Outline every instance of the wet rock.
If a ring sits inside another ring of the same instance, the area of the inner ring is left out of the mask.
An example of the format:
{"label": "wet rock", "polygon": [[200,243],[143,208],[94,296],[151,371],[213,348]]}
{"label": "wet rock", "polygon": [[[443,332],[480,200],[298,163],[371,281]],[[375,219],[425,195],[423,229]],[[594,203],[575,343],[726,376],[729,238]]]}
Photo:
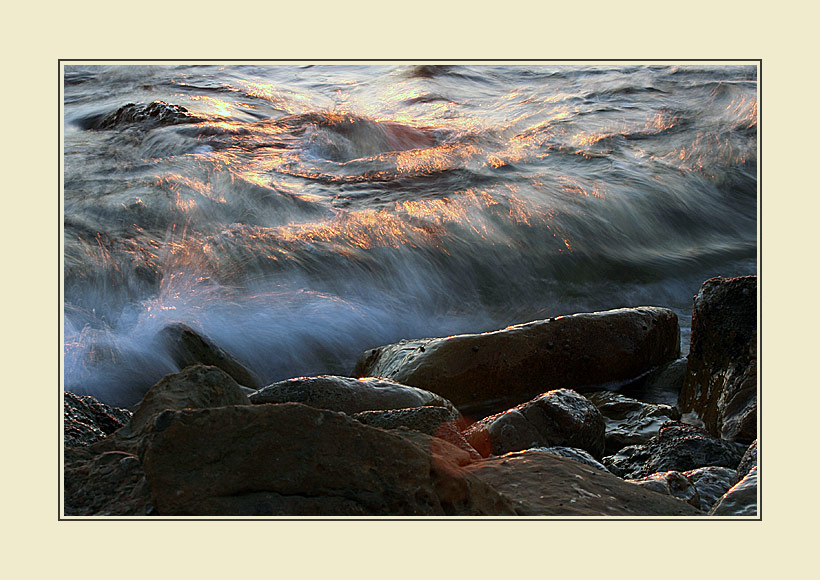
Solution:
{"label": "wet rock", "polygon": [[64,470],[63,514],[67,516],[144,516],[152,512],[150,493],[139,459],[132,454],[116,451],[92,455],[67,463]]}
{"label": "wet rock", "polygon": [[327,515],[514,515],[511,503],[488,485],[464,471],[452,457],[466,457],[465,453],[441,440],[412,430],[412,438],[362,424],[343,414],[292,403],[177,411],[170,412],[166,427],[153,435],[142,456],[145,472],[151,487],[153,503],[160,515]]}
{"label": "wet rock", "polygon": [[675,359],[679,354],[679,329],[676,315],[671,310],[655,307],[643,307],[557,317],[523,324],[492,332],[406,341],[366,351],[357,363],[353,376],[380,376],[438,393],[469,413],[471,405],[484,405],[493,401],[496,409],[528,399],[552,387],[563,387],[587,392],[601,389],[603,385],[629,382],[656,366]]}
{"label": "wet rock", "polygon": [[132,414],[130,411],[110,406],[100,402],[90,396],[79,396],[68,391],[64,391],[64,445],[70,447],[90,445],[103,439],[129,422]]}
{"label": "wet rock", "polygon": [[475,460],[480,459],[480,455],[466,440],[459,430],[457,424],[460,418],[451,410],[444,407],[425,406],[413,408],[379,411],[366,411],[353,414],[353,418],[365,424],[384,429],[396,429],[405,427],[440,438],[465,451]]}
{"label": "wet rock", "polygon": [[229,375],[239,384],[250,388],[257,389],[262,386],[262,382],[255,374],[240,363],[232,356],[213,342],[210,338],[197,332],[187,325],[180,323],[174,323],[163,328],[158,335],[159,339],[167,349],[173,360],[181,369],[193,365],[199,364],[213,366],[219,368]]}
{"label": "wet rock", "polygon": [[754,466],[744,478],[725,493],[709,512],[709,515],[720,516],[757,516],[757,501],[758,485],[757,478],[758,468]]}
{"label": "wet rock", "polygon": [[85,124],[85,128],[102,130],[116,128],[127,125],[138,124],[146,129],[161,126],[199,122],[201,119],[191,114],[188,110],[181,106],[160,101],[156,101],[146,104],[127,103],[109,115],[88,120]]}
{"label": "wet rock", "polygon": [[673,470],[683,472],[701,467],[718,466],[736,468],[742,455],[735,444],[714,438],[704,430],[692,425],[676,422],[668,422],[662,426],[658,434],[646,444],[626,447],[614,455],[603,458],[602,463],[613,473],[627,479],[639,479],[655,473]]}
{"label": "wet rock", "polygon": [[687,375],[679,400],[679,407],[682,413],[694,411],[701,417],[709,432],[722,438],[748,444],[757,438],[757,282],[756,275],[736,278],[714,278],[706,281],[694,299],[691,342]]}
{"label": "wet rock", "polygon": [[206,408],[234,405],[250,405],[250,401],[236,382],[223,371],[213,366],[196,365],[185,368],[182,372],[168,375],[162,379],[147,392],[137,408],[128,424],[94,446],[97,451],[121,450],[137,453],[143,437],[161,425],[163,412],[167,410]]}
{"label": "wet rock", "polygon": [[663,424],[671,420],[680,420],[680,414],[675,407],[667,405],[647,403],[610,391],[602,391],[587,395],[587,399],[597,407],[604,419],[606,426],[605,441],[607,454],[614,454],[625,446],[644,444],[657,434]]}
{"label": "wet rock", "polygon": [[574,460],[589,466],[609,473],[605,466],[596,460],[587,452],[582,449],[571,447],[554,446],[552,447],[535,447],[528,450],[530,451],[546,453]]}
{"label": "wet rock", "polygon": [[737,483],[747,475],[752,469],[758,465],[757,454],[757,440],[755,440],[748,448],[744,454],[737,468],[736,478],[733,483]]}
{"label": "wet rock", "polygon": [[625,386],[618,391],[623,395],[643,401],[671,406],[676,406],[687,372],[688,359],[684,357],[658,367],[636,381]]}
{"label": "wet rock", "polygon": [[700,498],[700,510],[708,512],[721,497],[735,483],[736,477],[736,471],[729,468],[712,466],[687,471],[683,474],[690,480],[697,490]]}
{"label": "wet rock", "polygon": [[340,376],[325,375],[316,377],[302,377],[285,380],[265,387],[250,396],[252,404],[298,402],[314,407],[343,412],[349,414],[373,410],[405,409],[414,407],[433,406],[443,407],[459,417],[458,412],[449,401],[431,392],[383,379],[373,378],[356,379]]}
{"label": "wet rock", "polygon": [[554,446],[575,447],[586,450],[595,457],[600,457],[604,450],[604,420],[596,407],[580,394],[568,389],[557,389],[543,394],[510,410],[483,419],[473,424],[464,431],[465,438],[484,457],[523,450],[533,447],[547,447]]}
{"label": "wet rock", "polygon": [[689,504],[697,509],[701,509],[701,500],[698,490],[686,476],[676,471],[666,471],[668,472],[657,473],[638,479],[627,479],[626,482],[660,493],[676,498]]}
{"label": "wet rock", "polygon": [[703,515],[698,510],[682,501],[632,485],[611,474],[566,458],[536,451],[524,451],[487,459],[467,465],[464,469],[496,489],[512,501],[518,514],[532,516],[692,516]]}

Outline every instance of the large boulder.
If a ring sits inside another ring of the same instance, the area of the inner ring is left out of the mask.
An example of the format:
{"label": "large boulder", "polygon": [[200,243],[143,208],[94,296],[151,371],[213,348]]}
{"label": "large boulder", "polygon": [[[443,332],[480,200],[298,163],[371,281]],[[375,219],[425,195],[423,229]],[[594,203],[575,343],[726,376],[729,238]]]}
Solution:
{"label": "large boulder", "polygon": [[605,444],[607,454],[613,454],[624,447],[632,445],[638,445],[646,443],[657,434],[663,424],[671,420],[680,420],[680,414],[676,408],[668,405],[648,403],[627,397],[621,394],[609,391],[600,391],[586,396],[598,409],[603,417],[606,425]]}
{"label": "large boulder", "polygon": [[757,276],[734,278],[713,278],[705,282],[694,299],[691,341],[687,375],[679,399],[679,407],[682,413],[693,411],[699,415],[709,432],[716,436],[748,444],[757,438]]}
{"label": "large boulder", "polygon": [[132,413],[127,410],[114,407],[104,404],[90,396],[80,396],[68,391],[64,391],[64,402],[63,411],[64,445],[68,447],[85,446],[98,442],[122,427],[130,421]]}
{"label": "large boulder", "polygon": [[627,479],[639,479],[658,472],[675,471],[683,472],[701,467],[720,466],[735,469],[740,461],[742,454],[737,445],[730,442],[714,438],[704,430],[692,425],[676,422],[667,422],[661,428],[658,434],[645,444],[625,447],[615,455],[604,457],[602,463],[613,473]]}
{"label": "large boulder", "polygon": [[630,484],[611,474],[567,458],[537,451],[524,451],[487,459],[467,465],[464,469],[511,499],[519,516],[694,516],[703,515],[700,511],[682,501]]}
{"label": "large boulder", "polygon": [[460,464],[470,463],[467,454],[441,440],[412,430],[413,437],[405,438],[397,432],[370,427],[339,413],[294,403],[290,403],[165,412],[142,456],[143,466],[153,493],[152,501],[159,515],[259,516],[263,515],[322,516],[395,515],[515,515],[512,504],[494,489],[463,470]]}
{"label": "large boulder", "polygon": [[341,376],[323,375],[324,376],[294,378],[272,384],[250,395],[250,401],[254,404],[265,404],[295,402],[301,403],[317,408],[327,409],[352,414],[364,411],[400,409],[427,406],[439,406],[447,409],[458,417],[458,412],[450,402],[434,393],[385,379],[373,378],[356,379]]}
{"label": "large boulder", "polygon": [[709,515],[720,516],[758,516],[757,502],[758,488],[758,468],[754,467],[744,478],[725,493],[709,512]]}
{"label": "large boulder", "polygon": [[372,349],[362,354],[354,370],[354,377],[379,376],[436,392],[467,412],[471,406],[483,407],[492,402],[496,409],[526,400],[550,388],[570,388],[583,392],[599,390],[605,385],[628,382],[657,366],[677,358],[680,348],[679,329],[676,315],[670,310],[653,306],[556,317],[514,326],[492,332],[405,341]]}
{"label": "large boulder", "polygon": [[715,504],[732,486],[736,481],[736,471],[731,468],[710,466],[687,471],[683,475],[687,477],[696,488],[700,499],[700,510],[708,512]]}
{"label": "large boulder", "polygon": [[199,364],[218,367],[241,385],[255,389],[263,386],[260,379],[231,355],[217,345],[208,337],[196,331],[183,323],[173,323],[163,328],[158,335],[159,340],[166,348],[175,364],[181,369],[193,365]]}
{"label": "large boulder", "polygon": [[137,453],[144,437],[153,431],[155,421],[162,412],[169,409],[207,408],[234,405],[251,405],[250,401],[237,383],[223,371],[213,366],[195,365],[186,368],[180,372],[166,376],[148,390],[134,413],[129,423],[104,440],[94,445],[95,449],[99,451],[119,450]]}
{"label": "large boulder", "polygon": [[530,448],[555,446],[576,447],[587,451],[595,457],[601,457],[603,453],[605,427],[603,418],[597,408],[583,396],[569,389],[557,389],[543,394],[530,401],[501,413],[483,419],[469,426],[464,432],[466,439],[482,456],[498,455]]}

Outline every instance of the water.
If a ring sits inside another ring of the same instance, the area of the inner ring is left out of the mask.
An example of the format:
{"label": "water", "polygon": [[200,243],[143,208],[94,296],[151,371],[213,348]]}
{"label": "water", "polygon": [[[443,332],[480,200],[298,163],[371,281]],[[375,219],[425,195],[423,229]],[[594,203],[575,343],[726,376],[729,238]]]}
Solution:
{"label": "water", "polygon": [[[155,334],[177,320],[203,332],[268,382],[301,375],[350,372],[362,350],[401,339],[483,331],[554,315],[638,305],[668,306],[678,312],[686,352],[693,296],[705,278],[756,273],[757,79],[753,66],[292,66],[258,64],[246,66],[67,66],[64,87],[64,173],[65,388],[119,405],[132,405],[153,382],[177,369]],[[111,117],[126,104],[146,105],[164,101],[164,120]]]}

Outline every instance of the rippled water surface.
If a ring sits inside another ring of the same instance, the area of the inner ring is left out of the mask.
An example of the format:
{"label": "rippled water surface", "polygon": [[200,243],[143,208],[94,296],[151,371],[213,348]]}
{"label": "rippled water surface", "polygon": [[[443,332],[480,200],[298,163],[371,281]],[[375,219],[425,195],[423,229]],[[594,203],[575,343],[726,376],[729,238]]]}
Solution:
{"label": "rippled water surface", "polygon": [[155,334],[171,322],[183,322],[207,335],[268,382],[300,375],[350,372],[360,351],[400,339],[483,331],[553,315],[637,305],[671,306],[680,317],[686,351],[692,297],[705,278],[756,273],[757,197],[757,80],[754,66],[341,66],[252,66],[66,66],[64,80],[64,166],[65,388],[121,405],[133,404],[158,378],[177,369]]}

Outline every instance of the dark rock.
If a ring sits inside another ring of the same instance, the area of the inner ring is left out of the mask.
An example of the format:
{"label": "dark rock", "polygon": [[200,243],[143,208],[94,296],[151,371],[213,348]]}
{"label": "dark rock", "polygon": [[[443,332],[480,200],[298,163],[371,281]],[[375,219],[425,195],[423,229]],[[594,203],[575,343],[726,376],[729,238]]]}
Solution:
{"label": "dark rock", "polygon": [[604,457],[602,462],[611,472],[626,479],[639,479],[658,472],[673,471],[683,472],[701,467],[718,466],[736,468],[742,455],[735,444],[714,438],[704,430],[692,425],[676,422],[668,422],[662,426],[658,434],[646,444],[626,447],[613,456]]}
{"label": "dark rock", "polygon": [[743,479],[751,470],[758,465],[757,452],[757,440],[755,440],[748,448],[744,454],[737,468],[736,478],[733,483],[736,483]]}
{"label": "dark rock", "polygon": [[660,404],[646,403],[611,391],[602,391],[587,395],[587,399],[597,407],[604,419],[606,426],[605,442],[607,454],[614,454],[625,446],[644,444],[657,434],[661,426],[668,421],[680,419],[680,414],[675,407]]}
{"label": "dark rock", "polygon": [[497,409],[526,400],[552,387],[564,387],[587,392],[601,389],[605,385],[629,382],[656,366],[675,359],[679,354],[679,329],[676,315],[670,309],[643,307],[557,317],[523,324],[492,332],[407,341],[366,351],[360,358],[354,371],[354,376],[383,376],[399,382],[436,392],[467,412],[471,406],[495,402]]}
{"label": "dark rock", "polygon": [[150,491],[138,458],[132,454],[116,451],[89,456],[66,463],[64,471],[64,494],[63,513],[67,516],[144,516],[151,512]]}
{"label": "dark rock", "polygon": [[396,429],[405,427],[440,438],[465,451],[475,460],[480,459],[480,455],[466,440],[459,430],[457,424],[459,417],[452,411],[444,407],[427,406],[413,408],[379,411],[366,411],[354,414],[353,418],[365,424],[384,429]]}
{"label": "dark rock", "polygon": [[708,512],[714,505],[732,486],[735,482],[736,476],[736,471],[730,468],[710,466],[687,471],[683,474],[690,480],[697,490],[700,498],[700,510]]}
{"label": "dark rock", "polygon": [[465,438],[482,456],[495,455],[537,447],[564,446],[584,449],[596,457],[600,457],[604,450],[604,420],[596,407],[580,394],[568,389],[558,389],[543,394],[510,410],[479,420],[464,431]]}
{"label": "dark rock", "polygon": [[368,378],[359,380],[347,377],[326,375],[315,377],[299,377],[272,384],[251,395],[249,400],[254,404],[299,402],[313,407],[339,411],[349,414],[373,410],[386,410],[428,406],[439,406],[447,409],[458,417],[458,412],[449,401],[431,392],[401,384],[386,379]]}
{"label": "dark rock", "polygon": [[701,417],[708,431],[715,436],[748,444],[757,438],[757,279],[755,275],[737,278],[714,278],[706,281],[694,299],[691,342],[687,375],[679,400],[679,408],[683,414],[693,410]]}
{"label": "dark rock", "polygon": [[463,470],[458,463],[469,461],[467,454],[444,441],[416,431],[408,431],[411,437],[365,425],[343,414],[292,403],[175,411],[170,426],[153,435],[141,458],[153,493],[152,501],[159,515],[330,515],[515,515],[511,503],[488,485]]}
{"label": "dark rock", "polygon": [[609,473],[605,466],[592,457],[588,452],[578,448],[570,447],[554,446],[552,447],[537,447],[531,448],[527,451],[548,453],[554,455],[567,458]]}
{"label": "dark rock", "polygon": [[64,391],[64,405],[63,409],[64,421],[64,445],[68,447],[89,445],[101,440],[129,422],[132,414],[130,411],[110,406],[100,402],[90,396],[79,396],[68,391]]}
{"label": "dark rock", "polygon": [[657,473],[638,479],[627,479],[626,482],[660,493],[676,498],[689,504],[697,509],[701,509],[701,500],[698,490],[686,476],[676,471],[666,471],[668,472]]}
{"label": "dark rock", "polygon": [[112,113],[100,119],[95,119],[87,123],[86,128],[99,129],[110,129],[128,125],[139,124],[146,129],[161,126],[199,122],[201,119],[191,114],[188,110],[181,106],[160,101],[156,101],[146,105],[131,103],[124,105]]}
{"label": "dark rock", "polygon": [[250,405],[248,398],[237,383],[223,371],[213,366],[196,365],[189,367],[178,373],[168,375],[162,379],[147,392],[137,408],[128,424],[94,446],[96,451],[120,450],[137,453],[144,437],[155,430],[155,422],[159,428],[163,428],[161,414],[166,410],[218,407],[232,405]]}
{"label": "dark rock", "polygon": [[487,459],[467,465],[464,469],[496,489],[512,501],[519,515],[538,516],[692,516],[703,515],[698,510],[682,501],[632,485],[611,474],[566,458],[535,451],[524,451]]}
{"label": "dark rock", "polygon": [[758,468],[754,466],[744,478],[725,493],[709,512],[709,515],[720,516],[757,516],[757,501],[758,485],[757,478]]}
{"label": "dark rock", "polygon": [[232,356],[217,345],[210,339],[182,323],[174,323],[163,328],[158,335],[159,339],[167,349],[174,362],[181,369],[193,365],[199,364],[213,366],[219,368],[229,375],[239,384],[250,388],[257,389],[262,386],[262,382],[255,374],[240,363]]}
{"label": "dark rock", "polygon": [[676,406],[687,372],[688,359],[684,357],[658,367],[634,382],[624,386],[618,392],[626,396],[646,402]]}

